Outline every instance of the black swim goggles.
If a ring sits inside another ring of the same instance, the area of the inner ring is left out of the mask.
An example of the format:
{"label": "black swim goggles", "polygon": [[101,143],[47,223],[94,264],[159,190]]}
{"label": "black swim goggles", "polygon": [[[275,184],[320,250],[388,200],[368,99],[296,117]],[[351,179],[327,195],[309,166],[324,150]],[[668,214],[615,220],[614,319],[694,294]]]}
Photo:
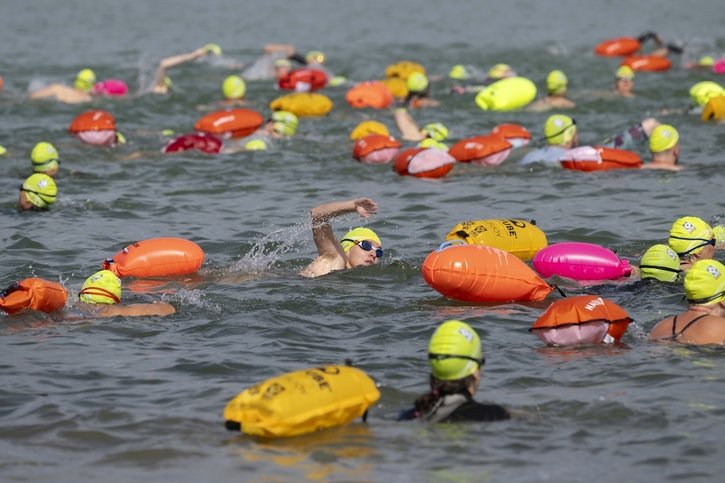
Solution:
{"label": "black swim goggles", "polygon": [[671,239],[683,240],[692,241],[703,241],[704,243],[695,246],[691,248],[684,252],[677,252],[678,256],[682,257],[689,254],[695,250],[709,245],[716,246],[716,239],[713,237],[712,239],[692,238],[680,237],[674,236],[670,236]]}
{"label": "black swim goggles", "polygon": [[572,123],[563,128],[559,131],[553,134],[544,137],[545,140],[547,140],[558,136],[562,134],[572,127],[576,126],[576,121],[573,117],[572,119]]}
{"label": "black swim goggles", "polygon": [[485,364],[485,357],[482,356],[480,359],[477,359],[469,356],[450,354],[444,354],[428,353],[428,360],[435,360],[439,361],[452,358],[469,360],[477,363],[480,368]]}
{"label": "black swim goggles", "polygon": [[31,193],[36,195],[40,198],[46,203],[50,203],[50,201],[49,200],[53,198],[52,196],[32,190],[26,188],[21,184],[19,187],[19,191],[22,192]]}
{"label": "black swim goggles", "polygon": [[689,303],[693,304],[702,305],[724,296],[725,296],[725,291],[721,291],[721,292],[715,294],[709,297],[698,299],[687,299]]}
{"label": "black swim goggles", "polygon": [[680,274],[684,271],[680,269],[676,269],[668,267],[653,265],[640,265],[640,269],[646,269],[644,268],[655,270],[665,271]]}
{"label": "black swim goggles", "polygon": [[343,239],[342,242],[348,241],[353,243],[361,248],[365,251],[369,251],[374,250],[376,258],[382,258],[384,253],[382,247],[375,248],[370,242],[366,240],[361,240]]}

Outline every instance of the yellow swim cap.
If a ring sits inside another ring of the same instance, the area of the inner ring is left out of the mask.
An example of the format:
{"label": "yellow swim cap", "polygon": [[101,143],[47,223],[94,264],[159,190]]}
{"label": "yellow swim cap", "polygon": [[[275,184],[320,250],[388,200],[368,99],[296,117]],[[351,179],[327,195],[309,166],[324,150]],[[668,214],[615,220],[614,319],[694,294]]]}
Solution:
{"label": "yellow swim cap", "polygon": [[372,134],[375,134],[389,136],[389,131],[385,125],[377,121],[367,120],[369,121],[363,121],[356,126],[353,130],[350,135],[350,139],[355,141]]}
{"label": "yellow swim cap", "polygon": [[296,132],[299,122],[298,118],[294,113],[287,111],[275,111],[272,115],[271,119],[273,122],[273,127],[276,133],[286,136],[293,136]]}
{"label": "yellow swim cap", "polygon": [[345,84],[349,81],[348,80],[345,76],[338,75],[334,75],[328,82],[329,86],[334,87],[340,86]]}
{"label": "yellow swim cap", "polygon": [[659,153],[673,148],[679,142],[679,135],[676,129],[670,125],[663,124],[656,127],[651,134],[649,142],[650,151],[653,153]]}
{"label": "yellow swim cap", "polygon": [[276,67],[280,67],[291,68],[292,64],[291,63],[288,59],[284,58],[280,59],[277,59],[274,63],[275,68]]}
{"label": "yellow swim cap", "polygon": [[112,304],[119,303],[121,298],[121,281],[114,273],[109,270],[101,270],[89,277],[84,283],[79,293],[79,299],[81,302],[95,304]]}
{"label": "yellow swim cap", "polygon": [[564,115],[557,114],[549,117],[545,123],[544,130],[544,134],[548,144],[553,145],[562,145],[566,144],[572,140],[576,133],[576,121],[571,117]]}
{"label": "yellow swim cap", "polygon": [[7,153],[7,149],[4,146],[0,145],[0,156],[5,154]]}
{"label": "yellow swim cap", "polygon": [[223,94],[226,99],[239,99],[243,98],[246,92],[246,85],[244,80],[240,76],[236,75],[230,75],[223,81],[222,90]]}
{"label": "yellow swim cap", "polygon": [[44,173],[34,173],[25,180],[20,190],[24,192],[35,208],[44,209],[55,203],[57,194],[57,187],[55,181],[51,177]]}
{"label": "yellow swim cap", "polygon": [[75,87],[79,90],[87,92],[90,92],[96,82],[96,76],[93,70],[87,68],[81,70],[77,75],[75,82]]}
{"label": "yellow swim cap", "polygon": [[323,64],[326,58],[324,54],[323,53],[319,51],[313,50],[314,51],[310,51],[305,55],[305,59],[308,63],[315,62],[316,62],[320,64]]}
{"label": "yellow swim cap", "polygon": [[547,89],[549,93],[555,95],[563,93],[567,90],[568,80],[567,76],[560,70],[553,70],[547,75],[546,81]]}
{"label": "yellow swim cap", "polygon": [[244,148],[249,151],[266,150],[267,146],[264,140],[260,139],[253,139],[246,142]]}
{"label": "yellow swim cap", "polygon": [[500,79],[512,76],[513,72],[510,66],[507,64],[500,63],[495,65],[490,69],[488,73],[488,77],[495,79]]}
{"label": "yellow swim cap", "polygon": [[418,147],[427,148],[434,148],[439,149],[444,151],[448,151],[449,147],[444,143],[438,141],[432,138],[426,138],[418,143]]}
{"label": "yellow swim cap", "polygon": [[382,245],[381,241],[377,234],[371,229],[363,227],[358,227],[351,230],[344,235],[340,243],[345,253],[348,253],[354,244],[355,241],[359,241],[370,240],[379,245]]}
{"label": "yellow swim cap", "polygon": [[716,239],[716,243],[719,245],[725,244],[725,225],[718,225],[714,227],[713,228],[713,235],[714,235]]}
{"label": "yellow swim cap", "polygon": [[713,57],[709,55],[704,55],[699,59],[697,64],[702,67],[709,67],[714,65],[715,61]]}
{"label": "yellow swim cap", "polygon": [[452,67],[449,73],[449,78],[457,80],[462,80],[469,79],[470,75],[468,71],[464,65],[458,64]]}
{"label": "yellow swim cap", "polygon": [[436,330],[430,340],[428,351],[428,356],[433,376],[440,380],[457,380],[462,379],[474,373],[483,363],[480,340],[478,335],[467,323],[457,320],[450,320],[441,324]]}
{"label": "yellow swim cap", "polygon": [[686,297],[689,303],[700,305],[708,305],[718,303],[725,300],[725,265],[715,260],[699,260],[695,262],[687,273],[684,280],[684,289]]}
{"label": "yellow swim cap", "polygon": [[445,140],[448,136],[449,132],[447,127],[440,122],[426,124],[420,131],[427,136],[437,141],[441,141]]}
{"label": "yellow swim cap", "polygon": [[669,247],[663,244],[658,244],[649,248],[642,257],[640,264],[641,279],[653,278],[663,282],[675,282],[682,271],[680,268],[680,260],[676,253]]}
{"label": "yellow swim cap", "polygon": [[699,106],[704,106],[711,98],[723,95],[725,95],[725,89],[717,83],[712,81],[704,81],[694,84],[689,91],[690,97],[694,105]]}
{"label": "yellow swim cap", "polygon": [[680,258],[687,255],[698,253],[708,245],[715,245],[715,238],[711,226],[699,217],[690,216],[686,216],[675,221],[670,229],[668,243],[670,247],[677,253]]}
{"label": "yellow swim cap", "polygon": [[58,152],[54,146],[47,142],[38,142],[31,151],[31,159],[33,166],[33,172],[47,172],[58,168],[59,162],[58,160],[59,156]]}
{"label": "yellow swim cap", "polygon": [[412,72],[408,77],[406,82],[409,92],[416,94],[424,92],[429,86],[429,81],[425,74],[418,72]]}
{"label": "yellow swim cap", "polygon": [[616,70],[615,75],[617,79],[622,79],[633,80],[635,76],[634,70],[630,66],[626,65],[622,65]]}

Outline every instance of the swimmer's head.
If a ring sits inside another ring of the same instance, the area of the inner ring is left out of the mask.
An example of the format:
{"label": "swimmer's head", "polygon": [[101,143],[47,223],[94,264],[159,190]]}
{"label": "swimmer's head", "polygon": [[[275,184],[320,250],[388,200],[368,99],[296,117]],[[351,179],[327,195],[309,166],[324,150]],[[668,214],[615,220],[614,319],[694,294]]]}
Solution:
{"label": "swimmer's head", "polygon": [[326,58],[322,52],[315,50],[309,52],[305,55],[305,59],[308,64],[314,64],[312,63],[323,64]]}
{"label": "swimmer's head", "polygon": [[[363,227],[358,227],[351,230],[344,235],[340,242],[341,246],[347,257],[348,264],[352,267],[367,265],[376,264],[383,255],[382,244],[380,238],[373,230]],[[353,247],[359,248],[353,251]]]}
{"label": "swimmer's head", "polygon": [[663,124],[656,127],[652,132],[649,142],[650,151],[653,153],[660,153],[671,149],[677,145],[679,140],[679,135],[677,131],[672,125]]}
{"label": "swimmer's head", "polygon": [[714,65],[715,61],[713,57],[709,55],[704,55],[698,60],[697,65],[701,67],[711,67]]}
{"label": "swimmer's head", "polygon": [[457,64],[452,67],[449,73],[449,78],[457,80],[465,80],[470,78],[470,75],[468,71],[465,66],[461,64]]}
{"label": "swimmer's head", "polygon": [[379,245],[381,245],[381,241],[378,235],[371,229],[363,227],[358,227],[351,230],[344,235],[342,239],[341,244],[344,252],[348,253],[353,246],[355,246],[355,242],[360,242],[366,240],[373,241]]}
{"label": "swimmer's head", "polygon": [[274,131],[279,134],[285,136],[293,136],[296,132],[299,122],[297,116],[291,112],[285,111],[275,111],[271,117]]}
{"label": "swimmer's head", "polygon": [[567,89],[568,83],[568,79],[566,75],[560,70],[552,70],[548,75],[546,79],[547,89],[550,95],[559,95],[564,93]]}
{"label": "swimmer's head", "polygon": [[634,71],[631,67],[626,65],[622,65],[616,70],[615,75],[616,79],[623,79],[633,81],[635,76]]}
{"label": "swimmer's head", "polygon": [[44,173],[34,173],[28,177],[20,187],[20,197],[19,202],[21,210],[34,209],[46,209],[56,201],[57,191],[57,187],[53,178]]}
{"label": "swimmer's head", "polygon": [[96,82],[96,76],[93,70],[86,68],[80,71],[77,75],[74,86],[75,85],[76,89],[86,92],[91,92],[93,87]]}
{"label": "swimmer's head", "polygon": [[418,72],[413,72],[407,77],[406,84],[409,92],[413,94],[419,94],[424,92],[428,89],[429,85],[429,81],[425,74]]}
{"label": "swimmer's head", "polygon": [[51,144],[47,142],[38,142],[31,151],[31,159],[33,167],[33,171],[37,173],[46,173],[52,175],[57,172],[59,165],[59,155],[57,149]]}
{"label": "swimmer's head", "polygon": [[544,135],[546,140],[549,145],[566,145],[571,142],[575,138],[577,130],[576,125],[576,121],[567,115],[556,114],[549,117],[545,123],[544,130]]}
{"label": "swimmer's head", "polygon": [[291,69],[292,67],[291,61],[285,58],[281,58],[283,59],[276,59],[274,63],[274,67],[277,69]]}
{"label": "swimmer's head", "polygon": [[421,130],[421,132],[428,137],[433,139],[437,141],[441,141],[445,140],[448,136],[449,132],[447,127],[441,123],[438,122],[426,124]]}
{"label": "swimmer's head", "polygon": [[450,320],[440,324],[429,341],[428,356],[432,374],[437,380],[460,380],[476,372],[483,364],[480,339],[477,333],[466,323],[458,320]]}
{"label": "swimmer's head", "polygon": [[714,247],[716,242],[714,233],[710,225],[699,217],[690,216],[686,216],[675,221],[670,229],[668,243],[670,248],[675,251],[680,258],[701,254],[704,250],[708,251],[701,255],[709,255],[704,258],[709,258],[714,252]]}
{"label": "swimmer's head", "polygon": [[425,148],[433,148],[438,149],[444,151],[448,151],[449,146],[443,143],[432,138],[426,138],[418,143],[418,147]]}
{"label": "swimmer's head", "polygon": [[245,150],[249,151],[253,151],[266,150],[267,146],[264,140],[260,139],[253,139],[246,142],[244,146]]}
{"label": "swimmer's head", "polygon": [[114,273],[109,270],[100,270],[86,279],[79,293],[79,301],[92,304],[115,304],[120,303],[122,290],[121,289],[121,281]]}
{"label": "swimmer's head", "polygon": [[488,73],[488,77],[492,79],[501,79],[509,77],[515,76],[515,72],[512,69],[508,64],[499,63],[495,65],[490,69]]}
{"label": "swimmer's head", "polygon": [[350,135],[350,139],[356,141],[365,137],[369,135],[376,134],[388,136],[389,132],[385,125],[377,121],[367,120],[369,121],[363,121],[356,126],[353,130]]}
{"label": "swimmer's head", "polygon": [[246,83],[240,76],[236,75],[229,75],[223,82],[222,86],[222,90],[223,94],[226,99],[242,99],[246,92]]}
{"label": "swimmer's head", "polygon": [[640,264],[640,273],[642,279],[652,278],[664,282],[676,282],[681,272],[679,256],[669,247],[663,244],[658,244],[649,248],[642,257]]}
{"label": "swimmer's head", "polygon": [[684,285],[685,296],[690,304],[701,305],[710,305],[719,303],[725,301],[725,266],[721,263],[715,260],[699,260],[694,263],[685,276]]}

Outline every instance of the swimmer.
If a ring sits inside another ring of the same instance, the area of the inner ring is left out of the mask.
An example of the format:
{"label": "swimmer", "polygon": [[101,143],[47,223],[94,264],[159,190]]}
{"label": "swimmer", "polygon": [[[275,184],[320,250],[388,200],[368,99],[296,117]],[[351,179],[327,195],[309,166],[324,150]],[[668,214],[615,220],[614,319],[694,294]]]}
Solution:
{"label": "swimmer", "polygon": [[102,317],[125,316],[165,316],[174,314],[176,310],[172,305],[166,302],[157,301],[152,303],[140,303],[121,305],[122,288],[120,279],[112,272],[108,270],[101,270],[90,276],[84,283],[79,293],[79,309],[85,316]]}
{"label": "swimmer", "polygon": [[176,55],[162,59],[157,66],[154,83],[150,90],[151,93],[163,95],[168,93],[173,84],[170,78],[167,74],[167,70],[173,67],[198,59],[211,53],[217,56],[222,56],[222,50],[218,45],[210,43],[189,53]]}
{"label": "swimmer", "polygon": [[692,216],[687,216],[678,219],[674,222],[669,232],[668,245],[678,256],[680,260],[680,267],[683,271],[687,271],[696,261],[706,259],[712,259],[716,250],[717,242],[716,236],[711,226],[701,218]]}
{"label": "swimmer", "polygon": [[423,128],[419,128],[416,122],[405,108],[397,108],[394,113],[394,117],[396,124],[402,135],[402,139],[409,141],[414,141],[419,142],[418,147],[433,147],[447,151],[449,147],[442,142],[448,137],[449,132],[447,127],[440,122],[426,124]]}
{"label": "swimmer", "polygon": [[344,235],[339,243],[336,239],[330,221],[334,218],[343,214],[357,212],[361,217],[366,218],[378,212],[378,205],[370,198],[358,198],[319,205],[311,210],[313,238],[318,251],[318,257],[299,273],[306,277],[318,277],[329,273],[333,271],[377,264],[383,253],[380,239],[374,231],[368,228],[362,227],[355,228]]}
{"label": "swimmer", "polygon": [[474,397],[480,385],[481,369],[485,361],[481,349],[481,343],[478,335],[467,323],[456,320],[449,320],[439,325],[430,340],[428,350],[428,357],[431,368],[429,380],[431,391],[417,398],[415,402],[415,407],[404,411],[398,417],[399,421],[418,419],[431,422],[495,421],[510,419],[510,413],[503,407],[496,404],[483,404],[476,401]]}
{"label": "swimmer", "polygon": [[218,101],[211,103],[197,106],[197,110],[219,109],[220,107],[225,108],[244,106],[248,103],[245,99],[246,89],[246,83],[244,79],[237,75],[228,75],[222,83],[221,89],[223,96],[223,100]]}
{"label": "swimmer", "polygon": [[634,87],[634,80],[635,76],[634,71],[631,67],[625,65],[618,68],[615,73],[614,93],[623,97],[634,97],[633,89]]}
{"label": "swimmer", "polygon": [[650,139],[653,132],[660,124],[655,118],[646,118],[639,123],[629,128],[614,136],[607,138],[598,145],[611,148],[624,149],[631,149],[638,145],[642,144]]}
{"label": "swimmer", "polygon": [[641,279],[654,279],[663,282],[670,283],[679,281],[683,271],[680,267],[680,260],[677,254],[668,245],[660,244],[656,244],[649,248],[642,256],[639,267],[639,271]]}
{"label": "swimmer", "polygon": [[44,173],[34,173],[27,178],[19,188],[19,195],[18,206],[20,211],[34,210],[38,211],[42,210],[46,210],[56,201],[57,191],[57,187],[55,182],[52,177]]}
{"label": "swimmer", "polygon": [[38,173],[44,173],[51,177],[55,177],[59,169],[59,155],[57,150],[51,143],[45,142],[38,142],[31,151],[31,160],[33,168],[33,172]]}
{"label": "swimmer", "polygon": [[289,44],[268,44],[264,46],[262,55],[258,58],[242,72],[242,77],[248,81],[265,80],[277,78],[276,69],[276,62],[283,60],[289,63],[289,68],[291,71],[291,63],[289,59],[295,54],[295,47]]}
{"label": "swimmer", "polygon": [[700,260],[695,262],[685,276],[683,285],[689,308],[683,313],[664,319],[654,326],[649,335],[649,340],[660,341],[675,341],[680,343],[701,345],[712,344],[725,345],[725,265],[715,260]]}
{"label": "swimmer", "polygon": [[560,159],[567,150],[577,146],[578,142],[578,136],[576,123],[575,119],[565,115],[560,114],[556,114],[549,117],[545,123],[544,128],[544,138],[547,143],[546,147],[531,151],[524,156],[520,162],[523,165],[528,165],[534,163],[543,163],[549,165],[560,165]]}
{"label": "swimmer", "polygon": [[567,76],[561,70],[553,70],[548,75],[546,79],[547,91],[547,96],[529,105],[526,110],[532,112],[542,112],[554,109],[570,109],[575,107],[576,105],[573,101],[567,98],[568,82]]}
{"label": "swimmer", "polygon": [[649,146],[652,157],[652,161],[642,165],[642,169],[657,169],[675,171],[680,171],[684,168],[678,165],[680,156],[679,135],[676,129],[670,125],[659,125],[653,130],[649,140]]}
{"label": "swimmer", "polygon": [[408,90],[408,94],[403,102],[403,106],[412,108],[435,107],[440,106],[440,102],[430,97],[430,83],[426,75],[420,72],[413,72],[408,77],[406,81]]}
{"label": "swimmer", "polygon": [[96,82],[96,76],[93,70],[86,68],[78,72],[73,87],[58,83],[54,83],[34,91],[30,93],[30,99],[47,99],[52,98],[60,102],[70,104],[75,104],[89,102],[93,99],[92,94],[93,87]]}

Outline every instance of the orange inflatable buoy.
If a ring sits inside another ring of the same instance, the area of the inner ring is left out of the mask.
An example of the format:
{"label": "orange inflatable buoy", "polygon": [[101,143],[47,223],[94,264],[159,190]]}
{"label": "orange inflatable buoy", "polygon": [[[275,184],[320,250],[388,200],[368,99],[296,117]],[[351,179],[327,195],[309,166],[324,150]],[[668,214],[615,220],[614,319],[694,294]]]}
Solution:
{"label": "orange inflatable buoy", "polygon": [[103,268],[111,271],[119,277],[148,277],[186,275],[196,272],[203,263],[205,255],[202,249],[194,242],[179,238],[155,238],[137,242],[122,249],[111,258],[106,259],[103,264]]}
{"label": "orange inflatable buoy", "polygon": [[240,108],[228,109],[230,110],[217,111],[207,114],[197,121],[194,128],[198,131],[216,135],[227,138],[243,138],[253,133],[263,124],[264,120],[263,116],[258,112],[253,110]]}
{"label": "orange inflatable buoy", "polygon": [[422,267],[422,273],[425,280],[432,288],[449,298],[470,302],[492,302],[501,303],[523,301],[540,301],[547,297],[553,288],[549,285],[521,260],[505,251],[489,246],[465,244],[461,241],[455,240],[444,243],[436,250],[427,256]]}
{"label": "orange inflatable buoy", "polygon": [[353,147],[353,157],[360,162],[370,164],[385,164],[391,162],[399,152],[401,145],[396,139],[391,136],[372,134],[359,139]]}
{"label": "orange inflatable buoy", "polygon": [[505,139],[498,135],[492,135],[490,134],[463,139],[454,144],[448,151],[451,156],[460,162],[470,163],[485,166],[495,166],[501,164],[509,155],[513,146]]}
{"label": "orange inflatable buoy", "polygon": [[278,86],[280,89],[291,90],[298,92],[312,92],[324,88],[327,84],[328,80],[327,75],[324,71],[318,69],[308,68],[299,68],[292,71],[278,79]]}
{"label": "orange inflatable buoy", "polygon": [[580,295],[555,301],[535,322],[530,330],[542,340],[548,344],[561,346],[581,344],[611,343],[619,341],[626,331],[629,324],[632,320],[626,311],[614,302],[595,295]]}
{"label": "orange inflatable buoy", "polygon": [[501,124],[496,126],[492,129],[491,134],[500,136],[508,142],[514,147],[522,147],[528,145],[531,139],[531,134],[526,128],[520,125],[508,123],[506,124]]}
{"label": "orange inflatable buoy", "polygon": [[389,107],[393,101],[393,96],[392,92],[388,86],[382,82],[378,81],[366,81],[351,88],[346,94],[345,98],[349,105],[355,108],[366,108],[383,109]]}
{"label": "orange inflatable buoy", "polygon": [[410,148],[400,152],[396,157],[393,166],[394,171],[402,176],[408,175],[423,178],[439,178],[445,176],[452,170],[456,160],[443,150],[432,148]]}
{"label": "orange inflatable buoy", "polygon": [[640,41],[636,38],[630,37],[622,37],[608,40],[599,43],[595,48],[595,53],[598,55],[608,57],[625,56],[632,55],[640,49],[641,45]]}
{"label": "orange inflatable buoy", "polygon": [[91,110],[78,115],[71,123],[69,127],[69,132],[82,141],[88,144],[105,146],[114,144],[116,141],[116,125],[114,117],[106,111],[100,110]]}
{"label": "orange inflatable buoy", "polygon": [[643,55],[641,56],[630,56],[624,59],[621,65],[626,65],[635,71],[648,71],[652,72],[661,71],[666,71],[670,69],[673,63],[666,57],[654,55]]}
{"label": "orange inflatable buoy", "polygon": [[58,310],[64,307],[67,299],[67,291],[63,286],[57,283],[38,278],[27,278],[14,284],[0,292],[0,309],[12,315],[24,309],[30,309],[42,311],[48,313]]}
{"label": "orange inflatable buoy", "polygon": [[640,168],[643,164],[639,155],[631,151],[621,149],[598,146],[582,146],[565,151],[560,160],[562,167],[572,170],[585,171],[599,171],[615,169],[629,169]]}

